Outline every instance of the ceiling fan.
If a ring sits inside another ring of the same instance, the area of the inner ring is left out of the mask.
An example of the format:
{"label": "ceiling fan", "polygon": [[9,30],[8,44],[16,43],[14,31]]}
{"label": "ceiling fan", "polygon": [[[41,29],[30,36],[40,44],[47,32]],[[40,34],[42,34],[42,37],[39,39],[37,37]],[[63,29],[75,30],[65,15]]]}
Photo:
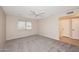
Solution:
{"label": "ceiling fan", "polygon": [[42,15],[46,13],[43,11],[39,11],[39,12],[31,10],[31,13],[36,17],[42,16]]}

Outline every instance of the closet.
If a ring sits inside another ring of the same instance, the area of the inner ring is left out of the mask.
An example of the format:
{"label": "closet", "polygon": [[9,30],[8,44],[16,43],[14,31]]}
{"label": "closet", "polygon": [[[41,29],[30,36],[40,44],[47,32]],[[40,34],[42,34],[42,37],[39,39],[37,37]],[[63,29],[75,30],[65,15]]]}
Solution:
{"label": "closet", "polygon": [[60,33],[59,37],[60,35],[60,40],[66,43],[74,45],[79,46],[79,14],[75,14],[68,16],[64,16],[60,18],[59,23],[60,21],[59,25],[60,29]]}
{"label": "closet", "polygon": [[72,20],[72,38],[74,39],[78,39],[79,41],[79,18],[75,18],[73,19]]}

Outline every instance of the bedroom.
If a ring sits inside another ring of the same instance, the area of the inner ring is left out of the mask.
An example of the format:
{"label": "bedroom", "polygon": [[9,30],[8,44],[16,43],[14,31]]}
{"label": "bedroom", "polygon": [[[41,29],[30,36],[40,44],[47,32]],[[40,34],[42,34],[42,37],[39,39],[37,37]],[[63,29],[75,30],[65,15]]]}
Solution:
{"label": "bedroom", "polygon": [[[78,15],[79,9],[79,7],[77,6],[1,6],[0,9],[0,28],[1,26],[0,31],[0,50],[3,52],[79,52],[79,44],[78,37],[79,39],[78,33],[79,34],[77,29],[74,34],[73,36],[72,34],[72,28],[73,30],[74,31],[73,27],[74,28],[77,28],[78,30],[78,26],[77,25],[79,25],[78,22],[79,13]],[[77,21],[71,20],[67,20],[70,19],[75,19],[73,18],[77,18]],[[60,23],[60,19],[64,19],[66,20],[62,22],[62,20]],[[62,38],[62,41],[60,37],[61,35],[61,37],[65,36],[67,37]],[[72,23],[77,24],[75,25],[74,26]],[[72,24],[72,25],[70,25],[68,24]],[[70,38],[75,38],[73,39]],[[77,34],[75,34],[76,32]]]}

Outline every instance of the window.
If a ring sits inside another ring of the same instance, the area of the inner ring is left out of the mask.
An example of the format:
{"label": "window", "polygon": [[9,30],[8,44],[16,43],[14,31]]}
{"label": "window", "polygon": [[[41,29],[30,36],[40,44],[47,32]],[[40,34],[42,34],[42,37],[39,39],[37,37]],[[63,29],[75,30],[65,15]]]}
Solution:
{"label": "window", "polygon": [[32,23],[30,22],[26,22],[26,29],[32,29]]}
{"label": "window", "polygon": [[18,29],[25,29],[25,21],[18,21]]}
{"label": "window", "polygon": [[20,29],[25,29],[29,30],[32,29],[32,22],[28,21],[18,21],[18,26],[17,24],[18,28],[18,29],[22,30]]}

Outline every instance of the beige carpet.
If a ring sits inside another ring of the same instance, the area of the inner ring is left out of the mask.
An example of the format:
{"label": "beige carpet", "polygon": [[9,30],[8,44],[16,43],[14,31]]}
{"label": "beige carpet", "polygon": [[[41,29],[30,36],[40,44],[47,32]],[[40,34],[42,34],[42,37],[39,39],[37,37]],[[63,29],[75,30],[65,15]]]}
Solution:
{"label": "beige carpet", "polygon": [[63,43],[56,40],[47,38],[39,35],[35,35],[31,36],[23,38],[16,39],[12,40],[6,41],[3,51],[6,52],[78,52],[79,51],[79,47],[74,46]]}

